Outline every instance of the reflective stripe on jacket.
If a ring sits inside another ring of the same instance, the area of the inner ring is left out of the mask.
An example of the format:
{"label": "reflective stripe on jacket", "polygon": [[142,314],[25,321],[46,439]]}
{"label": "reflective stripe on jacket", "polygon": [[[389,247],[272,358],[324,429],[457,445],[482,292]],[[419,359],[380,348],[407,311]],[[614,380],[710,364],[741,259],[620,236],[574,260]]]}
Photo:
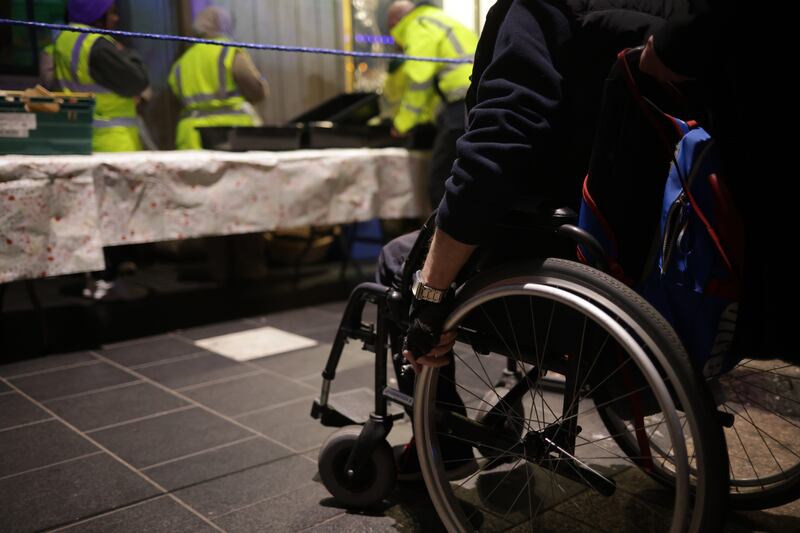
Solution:
{"label": "reflective stripe on jacket", "polygon": [[[54,54],[56,78],[64,92],[87,92],[94,93],[96,99],[93,128],[93,150],[98,152],[135,151],[141,150],[137,124],[136,102],[133,98],[121,96],[100,85],[91,77],[89,64],[92,48],[99,39],[105,39],[116,46],[116,41],[110,36],[65,31],[60,33],[55,43]],[[70,26],[87,28],[89,26],[74,23]]]}
{"label": "reflective stripe on jacket", "polygon": [[233,65],[236,53],[246,53],[239,48],[218,46],[207,44],[195,44],[173,65],[169,78],[170,88],[183,105],[183,109],[177,131],[176,144],[177,149],[198,149],[202,147],[197,127],[226,126],[253,126],[253,118],[242,108],[246,101],[237,88],[233,76]]}
{"label": "reflective stripe on jacket", "polygon": [[[399,132],[404,133],[420,123],[433,122],[443,98],[449,103],[463,100],[470,85],[471,63],[458,64],[406,61],[403,70],[407,78],[407,85],[394,125]],[[407,55],[451,59],[473,59],[479,37],[475,33],[445,14],[441,9],[431,6],[420,6],[404,17],[392,31],[392,35]]]}

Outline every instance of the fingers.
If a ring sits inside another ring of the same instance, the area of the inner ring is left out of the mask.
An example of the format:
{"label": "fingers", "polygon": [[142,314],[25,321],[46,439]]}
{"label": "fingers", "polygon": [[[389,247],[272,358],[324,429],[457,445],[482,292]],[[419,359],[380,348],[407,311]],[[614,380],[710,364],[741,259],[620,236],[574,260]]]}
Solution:
{"label": "fingers", "polygon": [[456,334],[454,332],[444,333],[441,337],[439,344],[426,355],[433,358],[440,357],[446,354],[451,351],[455,343],[456,338]]}
{"label": "fingers", "polygon": [[446,332],[440,337],[439,344],[426,355],[419,357],[415,357],[410,351],[406,350],[403,353],[405,358],[413,367],[418,374],[421,371],[423,366],[438,368],[445,366],[451,362],[451,357],[443,357],[450,353],[455,343],[456,337],[456,332]]}
{"label": "fingers", "polygon": [[411,364],[415,372],[415,373],[419,374],[422,370],[422,366],[418,363],[416,359],[410,351],[404,349],[403,354],[404,358]]}
{"label": "fingers", "polygon": [[423,366],[434,368],[440,368],[448,365],[451,361],[451,357],[442,357],[424,356],[416,359],[417,363]]}

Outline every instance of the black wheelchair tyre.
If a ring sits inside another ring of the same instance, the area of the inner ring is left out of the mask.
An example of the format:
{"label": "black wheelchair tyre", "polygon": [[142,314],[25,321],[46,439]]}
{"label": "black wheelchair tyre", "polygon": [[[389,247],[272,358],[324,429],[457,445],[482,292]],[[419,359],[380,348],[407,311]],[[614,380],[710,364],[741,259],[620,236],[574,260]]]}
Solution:
{"label": "black wheelchair tyre", "polygon": [[385,440],[375,447],[363,470],[357,479],[350,479],[347,475],[345,468],[348,458],[361,432],[361,426],[349,426],[341,429],[332,434],[323,444],[318,457],[318,466],[321,481],[335,499],[348,508],[363,509],[378,505],[391,493],[396,481],[396,468],[391,447]]}
{"label": "black wheelchair tyre", "polygon": [[[701,379],[695,374],[687,355],[674,331],[654,309],[637,294],[617,280],[585,265],[558,259],[547,259],[505,266],[480,274],[468,282],[458,294],[455,317],[460,307],[467,308],[471,302],[514,286],[523,292],[534,285],[550,287],[576,296],[599,309],[611,309],[609,313],[638,339],[646,339],[647,346],[658,348],[648,354],[662,368],[668,367],[675,383],[667,385],[669,395],[683,399],[674,406],[691,413],[692,454],[692,460],[697,467],[693,470],[692,489],[694,500],[691,522],[691,531],[721,531],[728,491],[728,464],[723,432],[715,417],[715,406]],[[422,434],[435,432],[435,425],[425,429],[430,417],[432,387],[434,370],[426,369],[418,383],[416,392],[415,431],[424,476],[440,517],[448,515],[455,517],[448,526],[459,531],[464,521],[453,509],[451,496],[436,496],[445,492],[432,485],[442,484],[434,456],[425,456],[424,442],[432,442]],[[629,447],[621,449],[632,457],[631,461],[638,466],[636,457],[641,454]],[[613,427],[608,427],[612,435],[618,431]],[[647,471],[656,478],[658,472]],[[677,395],[674,389],[681,389]]]}

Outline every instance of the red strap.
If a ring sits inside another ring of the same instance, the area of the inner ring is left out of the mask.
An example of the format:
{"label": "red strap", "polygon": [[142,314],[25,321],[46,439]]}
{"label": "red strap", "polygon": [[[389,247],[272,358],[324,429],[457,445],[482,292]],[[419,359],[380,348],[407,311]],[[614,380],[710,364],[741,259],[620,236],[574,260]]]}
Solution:
{"label": "red strap", "polygon": [[[625,49],[618,54],[618,59],[621,61],[625,75],[625,80],[631,94],[645,116],[654,128],[662,142],[666,151],[671,155],[674,150],[675,140],[670,139],[662,124],[658,121],[657,117],[652,108],[645,100],[633,75],[627,56],[629,49]],[[672,116],[659,113],[676,125]],[[682,137],[682,133],[678,127],[678,138]]]}
{"label": "red strap", "polygon": [[678,173],[682,186],[684,192],[693,210],[704,226],[716,249],[725,264],[728,271],[735,280],[739,278],[716,232],[709,222],[707,218],[699,207],[683,177]]}
{"label": "red strap", "polygon": [[714,197],[714,214],[722,244],[730,253],[730,259],[737,273],[741,276],[744,266],[744,235],[743,222],[738,212],[732,195],[724,182],[716,174],[712,173],[707,177]]}
{"label": "red strap", "polygon": [[[669,137],[657,119],[656,115],[651,107],[643,98],[632,72],[627,56],[628,48],[617,54],[624,68],[626,82],[634,99],[639,105],[645,115],[654,127],[669,153],[673,155],[675,143],[670,141]],[[705,227],[708,234],[730,273],[735,278],[739,278],[716,232],[709,223],[707,218],[700,209],[683,177],[678,173],[683,190],[693,210]],[[673,123],[677,129],[679,137],[684,136],[673,117],[663,113],[659,113]]]}

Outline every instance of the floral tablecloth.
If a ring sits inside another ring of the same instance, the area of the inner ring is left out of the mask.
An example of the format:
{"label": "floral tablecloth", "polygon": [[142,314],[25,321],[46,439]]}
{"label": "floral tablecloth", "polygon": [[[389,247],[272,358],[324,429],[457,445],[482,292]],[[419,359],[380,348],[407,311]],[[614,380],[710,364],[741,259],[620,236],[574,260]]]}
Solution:
{"label": "floral tablecloth", "polygon": [[427,211],[425,189],[426,155],[390,147],[386,149],[347,149],[233,153],[206,151],[184,152],[150,152],[80,156],[0,156],[0,282],[101,270],[104,266],[102,247],[150,242],[364,221],[374,218],[392,219],[421,216]]}

